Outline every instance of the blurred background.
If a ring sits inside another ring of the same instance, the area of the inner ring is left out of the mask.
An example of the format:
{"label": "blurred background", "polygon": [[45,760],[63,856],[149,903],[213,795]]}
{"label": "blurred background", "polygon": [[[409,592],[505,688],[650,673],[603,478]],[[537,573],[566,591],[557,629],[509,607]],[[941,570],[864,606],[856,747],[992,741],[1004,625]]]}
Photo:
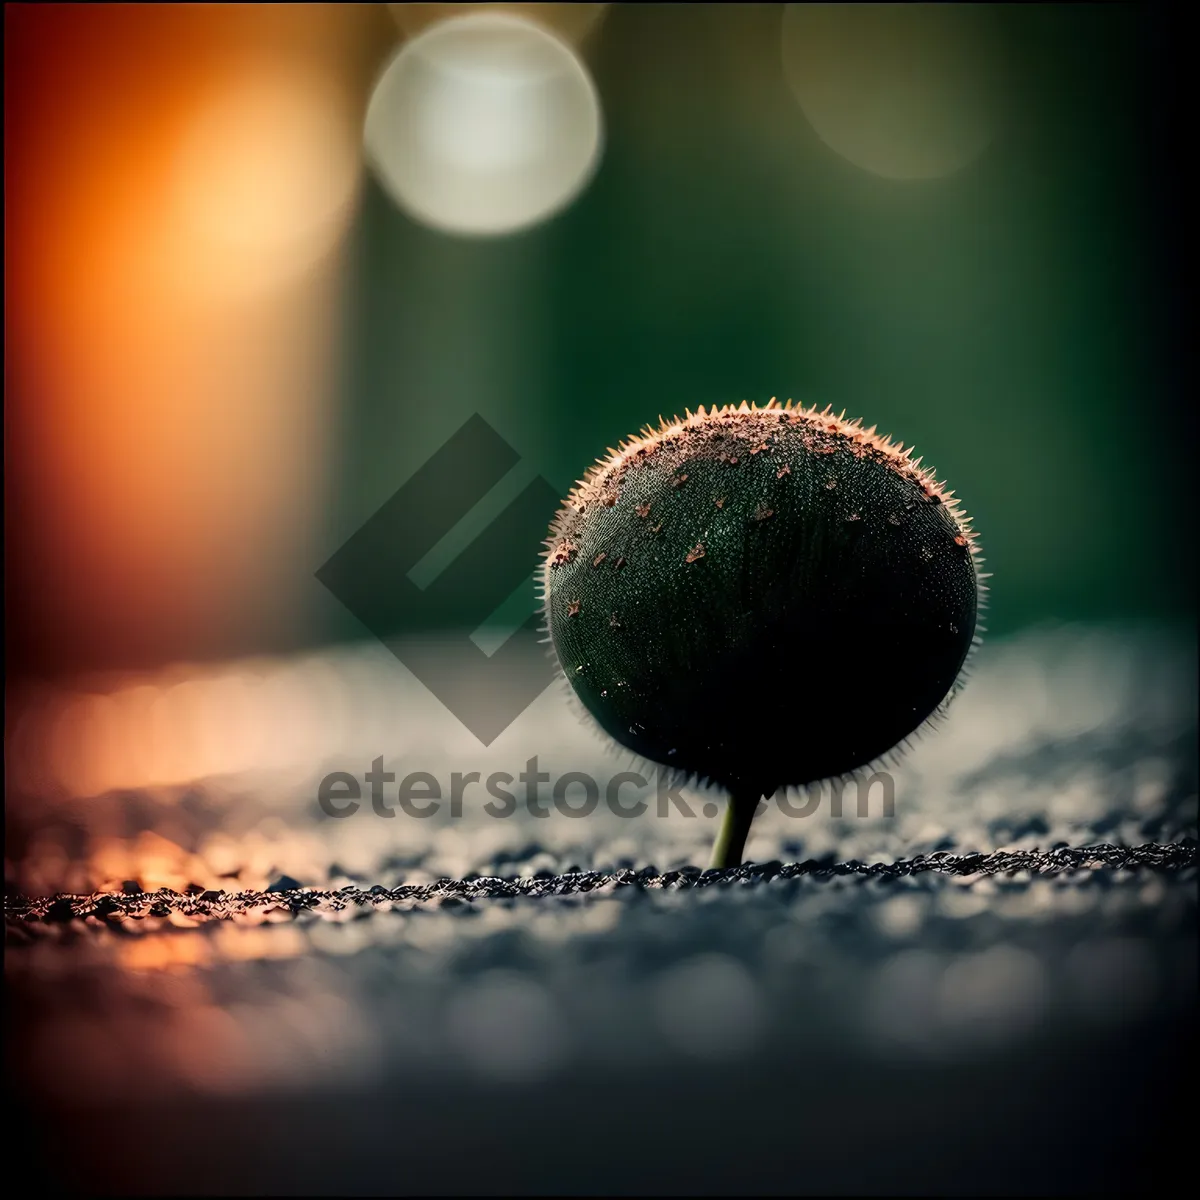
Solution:
{"label": "blurred background", "polygon": [[[475,534],[538,475],[562,495],[598,454],[657,415],[747,399],[830,404],[916,447],[973,515],[993,585],[979,699],[899,785],[903,825],[761,830],[756,859],[1195,838],[1191,403],[1183,390],[1180,258],[1188,229],[1174,167],[1184,143],[1169,9],[1129,5],[14,4],[5,6],[5,326],[6,880],[10,896],[344,885],[700,860],[709,822],[582,833],[574,821],[526,825],[319,821],[313,781],[334,768],[361,775],[377,753],[417,770],[483,766],[480,747],[315,576],[320,567],[474,414],[483,415],[521,460],[467,520]],[[1102,1016],[1090,1063],[1134,1061],[1136,1102],[1165,1113],[1157,1066],[1193,993],[1191,899],[1133,881],[1127,927],[1120,903],[1042,897],[1009,915],[1041,933],[1015,950],[956,890],[890,902],[796,896],[686,918],[677,945],[707,956],[644,1000],[648,1030],[672,989],[718,997],[674,1042],[552,1008],[607,981],[611,1003],[641,1013],[594,948],[605,939],[637,980],[673,935],[601,903],[548,916],[533,940],[566,954],[559,990],[543,969],[416,918],[354,934],[340,916],[319,927],[145,914],[141,925],[89,918],[66,929],[13,919],[24,1114],[35,1127],[41,1101],[71,1109],[54,1134],[82,1158],[74,1181],[169,1189],[201,1168],[178,1138],[158,1159],[76,1139],[77,1109],[160,1092],[189,1100],[299,1092],[451,1079],[417,1045],[444,1009],[447,1045],[501,1089],[579,1069],[568,1044],[613,1045],[611,1062],[707,1064],[694,1050],[746,1009],[767,1013],[817,977],[830,1015],[850,993],[869,995],[861,1079],[870,1079],[894,994],[911,1057],[887,1058],[896,1104],[911,1084],[945,1123],[936,1096],[1018,1042],[1039,1061],[1054,1018],[1074,1030],[1087,997]],[[507,770],[537,752],[568,770],[597,756],[549,690],[492,748]],[[941,1176],[897,1129],[887,1142],[913,1186],[973,1186],[993,1151],[984,1111]],[[419,618],[397,601],[387,633],[426,644],[481,624],[478,596],[466,588]],[[515,1127],[489,1146],[525,1186],[614,1186],[619,1176],[556,1161],[538,1175]],[[850,1123],[834,1133],[814,1127],[815,1185],[889,1186],[857,1159]],[[876,931],[851,953],[830,933],[788,942],[816,903]],[[534,610],[535,529],[515,593],[488,620],[502,637]],[[302,1186],[247,1153],[237,1170],[201,1176],[208,1188]],[[451,1158],[449,1097],[405,1112]],[[1081,1153],[1119,1118],[1098,1108],[1063,1135]],[[427,1189],[458,1179],[429,1148],[405,1178]],[[112,1016],[153,1003],[165,1015],[149,1041]],[[760,1186],[804,1187],[784,1157],[768,1158]],[[687,1120],[657,1146],[667,1189]],[[371,1156],[354,1186],[403,1186]],[[500,947],[533,913],[488,926]],[[343,1150],[382,1133],[338,1127]],[[296,1148],[282,1120],[270,1143],[284,1158]],[[964,1011],[993,1032],[963,1041]],[[829,1040],[817,1021],[796,1062]],[[118,1029],[138,1055],[105,1055]],[[70,979],[80,1009],[54,1009]],[[1131,1010],[1127,979],[1149,979]],[[706,1158],[700,1182],[727,1178]]]}
{"label": "blurred background", "polygon": [[[337,5],[16,5],[6,15],[6,512],[10,671],[57,673],[292,650],[364,633],[313,573],[474,411],[482,414],[536,472],[565,490],[603,449],[661,412],[775,395],[842,407],[915,446],[965,500],[997,580],[990,626],[997,634],[1048,618],[1179,617],[1191,611],[1193,570],[1179,523],[1191,453],[1172,361],[1174,224],[1162,77],[1163,15],[1135,6],[800,6],[787,20],[781,5],[535,5],[575,48],[553,89],[595,91],[597,132],[583,114],[551,136],[580,190],[546,214],[535,178],[487,230],[488,208],[520,165],[519,109],[490,131],[475,119],[499,106],[418,77],[412,102],[466,128],[499,159],[438,184],[439,159],[396,161],[417,208],[405,211],[364,165],[362,128],[373,81],[407,38],[453,6]],[[458,189],[485,214],[451,213],[452,229],[419,214],[423,186],[435,206]],[[376,125],[405,120],[403,82]]]}

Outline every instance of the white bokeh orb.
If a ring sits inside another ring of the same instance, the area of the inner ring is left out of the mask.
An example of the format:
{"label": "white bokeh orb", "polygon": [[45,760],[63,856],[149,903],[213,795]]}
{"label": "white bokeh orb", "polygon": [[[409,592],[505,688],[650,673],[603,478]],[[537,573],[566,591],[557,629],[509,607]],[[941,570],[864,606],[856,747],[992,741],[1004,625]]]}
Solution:
{"label": "white bokeh orb", "polygon": [[782,31],[783,60],[787,81],[806,118],[824,143],[854,165],[883,177],[901,180],[932,179],[951,175],[977,159],[995,135],[1000,100],[998,31],[988,10],[975,4],[812,4],[786,5]]}
{"label": "white bokeh orb", "polygon": [[403,46],[380,76],[369,102],[364,131],[366,157],[388,195],[415,220],[444,232],[478,236],[501,235],[532,226],[561,210],[582,191],[593,174],[601,152],[602,122],[597,94],[589,74],[571,47],[540,25],[510,13],[482,12],[456,17],[431,26]]}
{"label": "white bokeh orb", "polygon": [[606,3],[516,3],[505,0],[500,3],[390,3],[386,6],[399,27],[409,38],[436,22],[467,13],[475,13],[487,9],[512,12],[537,22],[576,45],[594,32],[610,6]]}

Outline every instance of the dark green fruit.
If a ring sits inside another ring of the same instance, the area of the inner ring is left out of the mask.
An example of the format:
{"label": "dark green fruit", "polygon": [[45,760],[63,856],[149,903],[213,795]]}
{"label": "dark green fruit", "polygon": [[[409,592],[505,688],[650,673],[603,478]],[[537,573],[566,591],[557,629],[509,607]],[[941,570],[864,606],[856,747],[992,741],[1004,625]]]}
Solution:
{"label": "dark green fruit", "polygon": [[[760,797],[855,772],[899,747],[944,707],[974,643],[982,585],[974,534],[949,493],[890,441],[830,413],[769,405],[690,414],[623,444],[588,472],[555,519],[542,568],[548,632],[563,671],[590,715],[621,746],[684,777],[720,785],[731,793],[746,829]],[[732,845],[717,858],[741,857],[737,830]]]}

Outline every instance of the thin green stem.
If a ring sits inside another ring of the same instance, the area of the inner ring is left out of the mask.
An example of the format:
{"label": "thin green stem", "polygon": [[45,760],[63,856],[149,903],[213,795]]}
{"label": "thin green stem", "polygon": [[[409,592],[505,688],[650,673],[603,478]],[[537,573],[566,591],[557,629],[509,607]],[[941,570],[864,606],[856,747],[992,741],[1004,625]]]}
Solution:
{"label": "thin green stem", "polygon": [[738,792],[730,796],[721,826],[714,844],[710,868],[723,869],[741,865],[747,837],[761,797],[757,792]]}

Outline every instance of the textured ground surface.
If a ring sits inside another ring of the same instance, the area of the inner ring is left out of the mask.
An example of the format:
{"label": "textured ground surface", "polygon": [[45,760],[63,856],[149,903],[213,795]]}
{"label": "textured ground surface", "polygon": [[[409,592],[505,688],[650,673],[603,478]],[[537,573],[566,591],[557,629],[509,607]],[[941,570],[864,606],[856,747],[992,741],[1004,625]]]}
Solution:
{"label": "textured ground surface", "polygon": [[[633,1191],[1090,1190],[1153,1183],[1186,1152],[1184,1113],[1195,1078],[1197,772],[1193,643],[1159,631],[1054,630],[990,644],[946,724],[893,770],[894,817],[882,815],[882,783],[859,818],[852,786],[836,820],[826,792],[807,818],[770,808],[756,823],[741,872],[700,875],[716,825],[698,791],[660,818],[654,781],[621,794],[649,805],[637,820],[599,808],[584,820],[554,811],[552,785],[567,771],[589,772],[602,793],[621,769],[551,690],[486,750],[377,647],[198,680],[176,677],[70,702],[39,696],[11,740],[6,897],[9,1069],[20,1099],[13,1131],[29,1139],[47,1183],[147,1191]],[[318,781],[330,771],[430,772],[448,797],[453,773],[520,772],[536,754],[548,817],[518,809],[507,819],[486,816],[481,784],[466,788],[461,815],[376,817],[369,806],[335,820],[317,806]]]}

